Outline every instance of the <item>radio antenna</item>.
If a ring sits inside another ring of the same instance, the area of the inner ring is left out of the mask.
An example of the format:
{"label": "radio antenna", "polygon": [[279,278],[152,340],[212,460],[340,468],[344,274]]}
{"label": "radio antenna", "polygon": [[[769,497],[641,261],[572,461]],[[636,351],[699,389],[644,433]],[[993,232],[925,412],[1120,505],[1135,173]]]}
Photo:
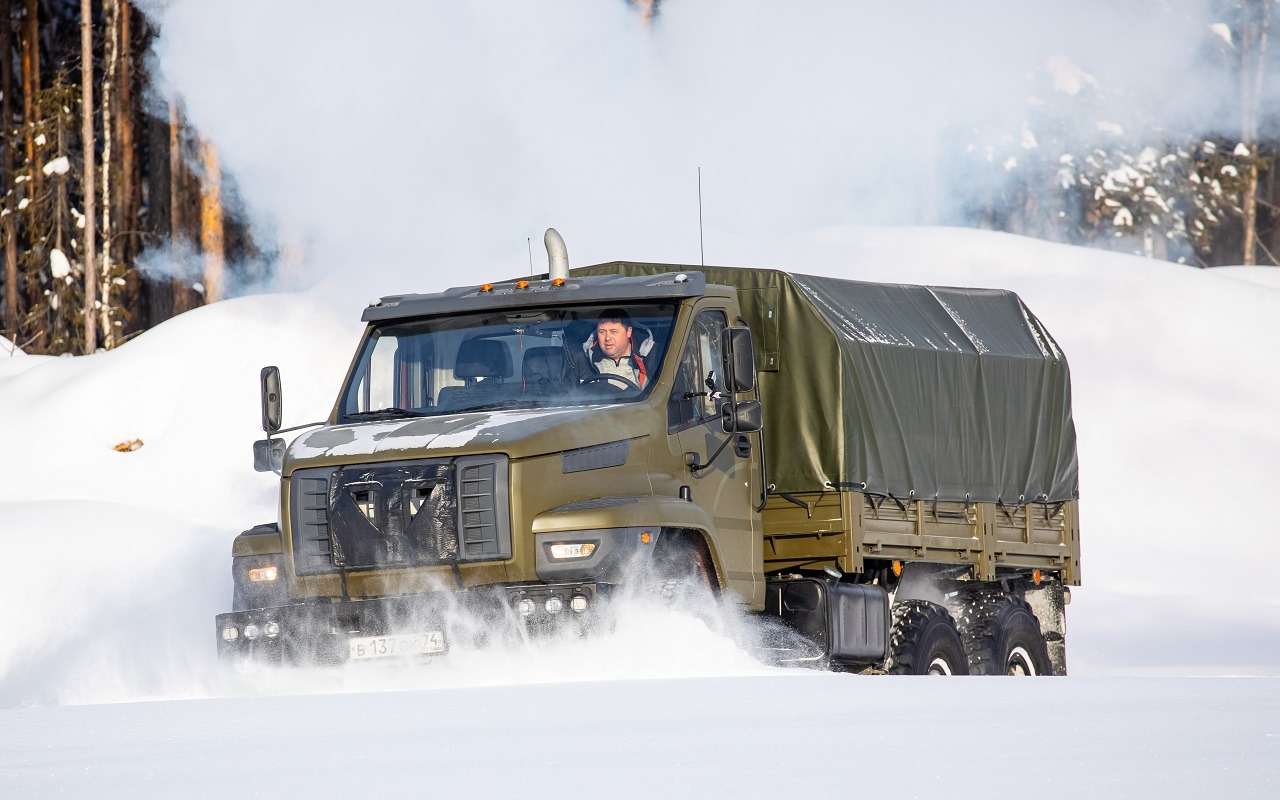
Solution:
{"label": "radio antenna", "polygon": [[697,171],[698,216],[699,226],[700,264],[705,267],[705,254],[703,236],[702,203],[701,178],[701,168],[699,164]]}
{"label": "radio antenna", "polygon": [[533,276],[534,272],[531,251],[531,237],[526,237],[526,241],[528,258],[529,262],[530,276]]}

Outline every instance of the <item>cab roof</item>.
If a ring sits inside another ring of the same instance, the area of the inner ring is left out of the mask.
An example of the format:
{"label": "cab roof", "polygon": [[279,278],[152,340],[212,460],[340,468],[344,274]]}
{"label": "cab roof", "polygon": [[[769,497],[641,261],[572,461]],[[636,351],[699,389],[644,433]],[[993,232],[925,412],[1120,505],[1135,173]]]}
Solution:
{"label": "cab roof", "polygon": [[698,271],[674,271],[648,275],[625,275],[571,276],[561,285],[555,285],[545,274],[525,279],[514,279],[495,283],[452,288],[436,293],[398,295],[385,297],[365,309],[361,320],[373,322],[518,307],[685,298],[703,296],[707,290],[704,274]]}

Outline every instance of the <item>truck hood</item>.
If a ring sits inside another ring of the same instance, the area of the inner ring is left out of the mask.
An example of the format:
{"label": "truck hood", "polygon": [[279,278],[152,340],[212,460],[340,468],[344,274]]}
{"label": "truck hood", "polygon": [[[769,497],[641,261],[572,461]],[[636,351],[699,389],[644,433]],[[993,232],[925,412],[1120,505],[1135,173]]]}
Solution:
{"label": "truck hood", "polygon": [[323,427],[297,437],[286,451],[283,475],[301,468],[452,455],[501,452],[516,459],[633,438],[647,433],[647,402],[559,408],[474,412]]}

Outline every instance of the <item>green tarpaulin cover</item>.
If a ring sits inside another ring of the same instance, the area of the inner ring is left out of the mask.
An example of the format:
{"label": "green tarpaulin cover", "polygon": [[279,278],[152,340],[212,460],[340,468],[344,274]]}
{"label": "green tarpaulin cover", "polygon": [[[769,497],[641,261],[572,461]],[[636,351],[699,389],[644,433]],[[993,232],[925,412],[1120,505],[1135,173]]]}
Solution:
{"label": "green tarpaulin cover", "polygon": [[861,282],[759,269],[615,262],[574,270],[574,275],[703,272],[708,283],[736,288],[745,323],[753,330],[765,417],[769,479],[777,492],[800,492],[839,487],[902,498],[1003,502],[1062,501],[1077,497],[1077,459],[1067,360],[1050,334],[1014,292]]}

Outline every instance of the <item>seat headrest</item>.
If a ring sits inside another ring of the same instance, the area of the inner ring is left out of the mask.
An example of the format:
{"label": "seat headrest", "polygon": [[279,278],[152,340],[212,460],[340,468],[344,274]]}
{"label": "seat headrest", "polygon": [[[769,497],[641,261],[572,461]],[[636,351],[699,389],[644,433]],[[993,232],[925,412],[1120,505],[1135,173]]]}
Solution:
{"label": "seat headrest", "polygon": [[542,383],[563,383],[566,370],[566,355],[563,347],[557,346],[542,346],[528,349],[524,354],[522,374],[524,381],[529,384]]}
{"label": "seat headrest", "polygon": [[503,343],[494,339],[475,338],[464,341],[460,346],[454,369],[455,377],[460,379],[481,378],[507,378],[513,374],[513,367],[509,351]]}

